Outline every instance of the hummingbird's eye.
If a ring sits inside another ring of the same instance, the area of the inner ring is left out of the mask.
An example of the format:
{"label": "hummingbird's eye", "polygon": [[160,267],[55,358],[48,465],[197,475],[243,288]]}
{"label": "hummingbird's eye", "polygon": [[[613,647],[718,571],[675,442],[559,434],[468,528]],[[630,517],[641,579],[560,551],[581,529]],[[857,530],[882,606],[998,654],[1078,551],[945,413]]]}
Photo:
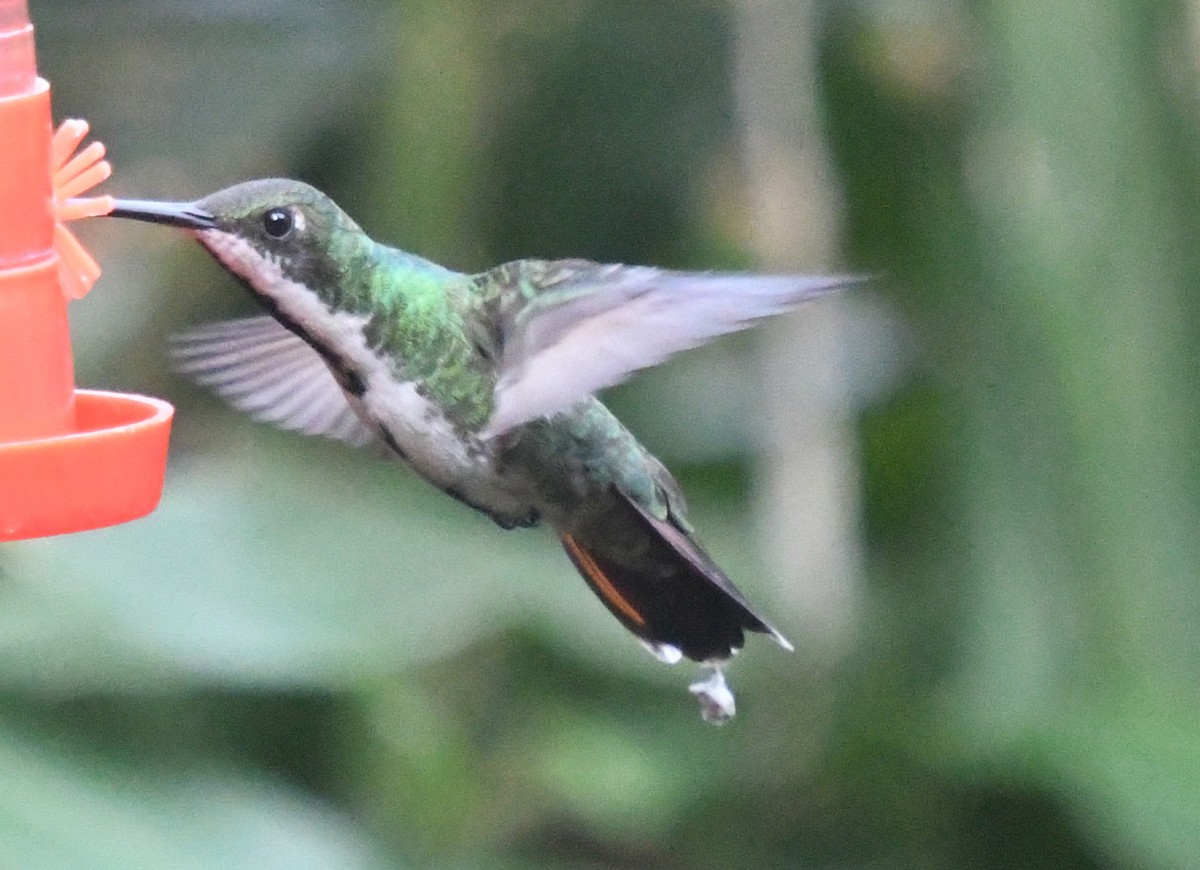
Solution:
{"label": "hummingbird's eye", "polygon": [[268,236],[278,239],[283,239],[292,231],[294,224],[294,219],[290,209],[276,207],[270,209],[263,214],[263,227]]}

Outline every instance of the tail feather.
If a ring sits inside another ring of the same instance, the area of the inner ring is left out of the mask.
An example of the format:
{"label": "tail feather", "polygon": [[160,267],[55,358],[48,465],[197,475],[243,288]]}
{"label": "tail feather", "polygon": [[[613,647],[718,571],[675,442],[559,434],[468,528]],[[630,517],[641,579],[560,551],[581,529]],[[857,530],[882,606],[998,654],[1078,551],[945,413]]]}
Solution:
{"label": "tail feather", "polygon": [[[587,530],[559,533],[565,550],[585,580],[610,611],[628,630],[654,646],[671,645],[695,661],[724,661],[744,645],[744,630],[768,634],[787,650],[793,647],[750,607],[746,599],[695,540],[667,520],[658,519],[622,495],[627,514],[622,525],[627,538],[614,544],[603,535],[587,536]],[[628,540],[635,534],[640,540]]]}

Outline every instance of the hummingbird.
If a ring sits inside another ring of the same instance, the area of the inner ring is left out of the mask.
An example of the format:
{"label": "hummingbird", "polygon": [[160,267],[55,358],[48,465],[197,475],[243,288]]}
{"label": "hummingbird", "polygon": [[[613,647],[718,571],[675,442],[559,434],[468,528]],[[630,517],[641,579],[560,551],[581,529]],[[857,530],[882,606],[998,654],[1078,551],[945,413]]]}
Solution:
{"label": "hummingbird", "polygon": [[793,645],[760,615],[702,547],[687,517],[685,498],[673,476],[594,395],[667,357],[864,279],[856,276],[779,276],[686,272],[580,260],[515,260],[475,274],[462,273],[375,241],[328,196],[298,180],[266,179],[237,184],[190,203],[117,199],[112,216],[183,228],[263,306],[265,315],[201,326],[176,337],[172,353],[180,370],[252,417],[288,429],[362,446],[376,442],[436,487],[507,529],[545,524],[555,532],[569,560],[611,614],[663,663],[692,659],[706,669],[691,687],[706,722],[725,723],[737,709],[723,669],[744,643],[745,631],[765,634],[789,652]]}

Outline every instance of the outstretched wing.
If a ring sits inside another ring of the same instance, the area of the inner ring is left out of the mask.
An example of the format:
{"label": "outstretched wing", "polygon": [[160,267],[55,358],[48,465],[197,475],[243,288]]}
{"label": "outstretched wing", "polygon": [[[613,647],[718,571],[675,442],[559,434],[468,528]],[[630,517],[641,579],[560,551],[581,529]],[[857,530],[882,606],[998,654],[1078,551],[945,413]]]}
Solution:
{"label": "outstretched wing", "polygon": [[332,372],[315,350],[268,315],[203,325],[171,338],[171,355],[177,370],[214,391],[233,406],[257,420],[273,423],[284,429],[333,438],[358,447],[373,441],[373,433],[353,411]]}
{"label": "outstretched wing", "polygon": [[584,396],[621,381],[639,369],[655,365],[675,353],[701,344],[717,336],[745,328],[760,319],[783,312],[805,301],[867,279],[855,276],[809,277],[675,272],[646,267],[607,265],[572,260],[552,262],[530,261],[507,264],[478,277],[480,282],[492,284],[490,319],[494,325],[498,367],[494,411],[482,434],[495,437],[521,423],[566,409]]}

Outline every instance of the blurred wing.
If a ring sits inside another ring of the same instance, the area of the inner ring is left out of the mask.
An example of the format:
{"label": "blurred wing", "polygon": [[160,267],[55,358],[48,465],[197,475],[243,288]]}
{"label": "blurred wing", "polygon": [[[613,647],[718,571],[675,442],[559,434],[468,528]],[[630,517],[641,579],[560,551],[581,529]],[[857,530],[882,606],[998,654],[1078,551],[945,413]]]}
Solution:
{"label": "blurred wing", "polygon": [[364,446],[375,437],[349,405],[346,396],[322,357],[311,347],[268,315],[203,325],[171,338],[171,355],[177,370],[204,386],[212,388],[218,395],[256,420],[273,423],[284,429],[330,437],[354,446]]}
{"label": "blurred wing", "polygon": [[501,302],[499,372],[494,410],[483,434],[493,437],[524,422],[566,409],[584,396],[621,381],[637,370],[658,364],[676,352],[696,346],[723,334],[746,328],[759,319],[782,313],[805,301],[868,279],[856,276],[804,277],[672,272],[650,268],[565,261],[561,263],[529,263],[523,274],[507,275],[514,285],[507,312]]}

